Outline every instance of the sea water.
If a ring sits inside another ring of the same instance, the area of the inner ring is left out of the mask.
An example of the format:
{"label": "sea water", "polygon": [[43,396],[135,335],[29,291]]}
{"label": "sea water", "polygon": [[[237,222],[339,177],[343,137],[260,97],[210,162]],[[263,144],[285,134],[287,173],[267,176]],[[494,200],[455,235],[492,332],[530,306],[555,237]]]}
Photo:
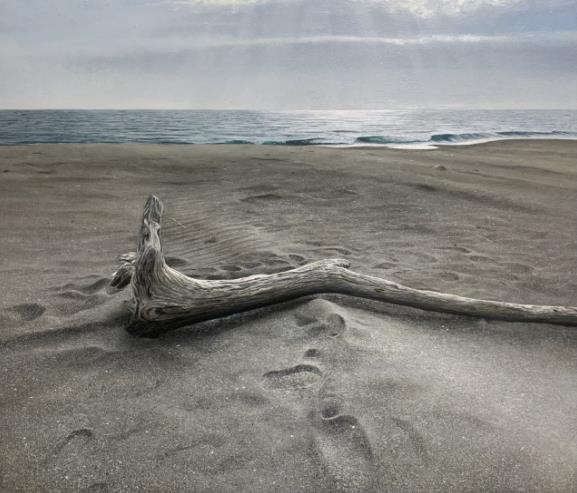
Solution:
{"label": "sea water", "polygon": [[0,145],[51,143],[147,143],[170,144],[244,144],[279,145],[379,146],[433,149],[437,144],[462,145],[494,140],[544,138],[565,139],[577,139],[577,110],[446,110],[302,111],[202,110],[0,110]]}

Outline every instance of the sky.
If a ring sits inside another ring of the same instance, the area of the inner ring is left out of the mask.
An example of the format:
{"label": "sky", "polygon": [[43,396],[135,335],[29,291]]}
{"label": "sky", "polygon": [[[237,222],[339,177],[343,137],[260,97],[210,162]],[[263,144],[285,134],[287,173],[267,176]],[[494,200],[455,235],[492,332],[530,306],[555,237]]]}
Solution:
{"label": "sky", "polygon": [[577,108],[577,3],[573,0],[120,0],[0,0],[0,108],[45,109],[52,108],[273,109],[277,110],[318,109],[475,108]]}

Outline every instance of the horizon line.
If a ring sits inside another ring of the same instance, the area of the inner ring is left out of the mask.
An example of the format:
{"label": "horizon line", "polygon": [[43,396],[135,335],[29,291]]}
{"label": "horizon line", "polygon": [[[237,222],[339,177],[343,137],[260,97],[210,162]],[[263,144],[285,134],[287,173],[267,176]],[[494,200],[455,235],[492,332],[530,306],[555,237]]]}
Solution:
{"label": "horizon line", "polygon": [[391,111],[427,111],[450,110],[473,111],[478,110],[483,111],[487,110],[494,111],[577,111],[577,107],[482,107],[430,106],[416,107],[409,106],[405,107],[381,108],[297,108],[290,109],[286,108],[250,108],[242,107],[236,108],[232,107],[228,108],[204,108],[200,107],[194,108],[171,108],[153,107],[149,108],[143,107],[136,108],[116,107],[99,108],[89,107],[65,107],[43,108],[18,108],[16,107],[0,108],[0,111],[241,111],[280,112],[337,111],[344,112],[363,111],[368,112]]}

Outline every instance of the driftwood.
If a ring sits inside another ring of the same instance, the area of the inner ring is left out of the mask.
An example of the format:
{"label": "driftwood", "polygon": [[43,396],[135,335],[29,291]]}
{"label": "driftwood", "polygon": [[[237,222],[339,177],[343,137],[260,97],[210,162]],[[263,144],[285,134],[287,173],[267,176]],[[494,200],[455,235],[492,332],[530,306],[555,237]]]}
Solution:
{"label": "driftwood", "polygon": [[577,325],[577,307],[527,305],[475,299],[431,291],[414,289],[379,278],[348,270],[349,262],[339,259],[320,260],[288,271],[267,275],[257,275],[231,280],[200,280],[189,277],[168,266],[162,252],[160,232],[163,206],[158,197],[150,196],[145,206],[138,242],[137,252],[120,256],[121,265],[114,275],[110,285],[110,290],[119,290],[131,284],[133,294],[131,323],[128,329],[130,333],[140,335],[156,335],[164,331],[190,323],[221,317],[235,313],[303,296],[324,293],[337,293],[409,306],[431,311],[444,312],[493,319],[528,322],[540,322],[565,325]]}

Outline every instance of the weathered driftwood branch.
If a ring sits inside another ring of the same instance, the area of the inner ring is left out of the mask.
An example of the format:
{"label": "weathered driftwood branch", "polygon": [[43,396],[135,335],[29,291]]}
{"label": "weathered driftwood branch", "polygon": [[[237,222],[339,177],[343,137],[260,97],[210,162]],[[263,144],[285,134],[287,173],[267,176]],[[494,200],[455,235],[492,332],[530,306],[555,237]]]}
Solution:
{"label": "weathered driftwood branch", "polygon": [[136,253],[122,255],[121,264],[111,282],[111,290],[121,289],[131,283],[133,294],[133,312],[129,332],[141,335],[152,335],[186,324],[220,317],[234,313],[311,294],[336,293],[400,304],[428,310],[512,321],[541,322],[568,325],[577,325],[577,307],[527,305],[474,299],[431,291],[413,289],[379,278],[348,270],[349,263],[345,260],[337,259],[320,260],[288,271],[267,275],[258,275],[232,280],[199,280],[188,277],[167,265],[162,252],[160,233],[163,205],[157,197],[151,196],[146,203]]}

